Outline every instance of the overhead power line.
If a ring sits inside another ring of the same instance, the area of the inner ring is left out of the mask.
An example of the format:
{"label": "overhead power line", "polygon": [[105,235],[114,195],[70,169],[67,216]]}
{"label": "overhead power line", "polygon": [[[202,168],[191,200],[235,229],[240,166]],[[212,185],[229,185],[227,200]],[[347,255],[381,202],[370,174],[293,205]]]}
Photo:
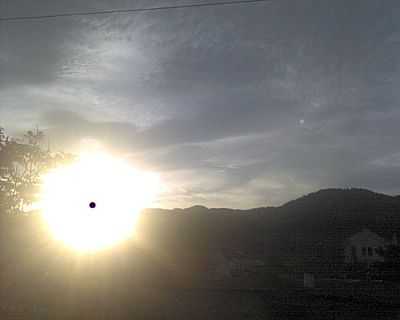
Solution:
{"label": "overhead power line", "polygon": [[82,16],[97,15],[120,14],[127,14],[143,12],[154,11],[162,11],[178,9],[192,8],[209,7],[224,6],[241,5],[245,5],[270,2],[272,0],[238,0],[234,1],[207,2],[203,3],[196,3],[177,5],[162,6],[154,7],[143,8],[127,9],[116,9],[96,11],[81,12],[59,13],[49,14],[45,15],[29,16],[20,16],[4,17],[0,17],[0,21],[15,21],[36,20],[49,19],[61,17],[69,17]]}

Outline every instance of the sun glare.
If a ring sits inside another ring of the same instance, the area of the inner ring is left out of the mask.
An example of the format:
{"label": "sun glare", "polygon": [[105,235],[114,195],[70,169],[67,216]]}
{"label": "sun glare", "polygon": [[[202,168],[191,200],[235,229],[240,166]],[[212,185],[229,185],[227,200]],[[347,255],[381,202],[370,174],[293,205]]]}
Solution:
{"label": "sun glare", "polygon": [[68,246],[79,251],[96,251],[113,245],[127,238],[132,235],[139,211],[153,202],[160,186],[160,182],[156,174],[138,170],[123,161],[104,154],[82,155],[79,160],[72,164],[54,170],[47,174],[43,179],[41,198],[42,215],[47,223],[52,234]]}

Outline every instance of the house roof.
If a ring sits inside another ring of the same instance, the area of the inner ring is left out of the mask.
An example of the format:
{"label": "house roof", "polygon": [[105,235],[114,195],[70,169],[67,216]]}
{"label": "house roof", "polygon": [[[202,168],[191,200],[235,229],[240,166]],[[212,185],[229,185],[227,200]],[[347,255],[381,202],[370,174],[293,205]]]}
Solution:
{"label": "house roof", "polygon": [[366,228],[365,228],[360,232],[356,233],[348,239],[351,242],[358,242],[366,240],[375,240],[373,241],[384,243],[388,241],[384,238]]}

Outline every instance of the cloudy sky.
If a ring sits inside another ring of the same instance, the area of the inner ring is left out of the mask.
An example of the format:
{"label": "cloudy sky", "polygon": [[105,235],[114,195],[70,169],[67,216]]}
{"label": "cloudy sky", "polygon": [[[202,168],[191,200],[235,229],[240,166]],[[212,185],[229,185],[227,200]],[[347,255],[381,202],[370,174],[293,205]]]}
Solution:
{"label": "cloudy sky", "polygon": [[[161,207],[183,207],[198,204],[214,207],[245,208],[281,204],[300,195],[325,187],[362,187],[392,194],[400,193],[400,1],[273,0],[267,3],[98,16],[70,17],[29,21],[0,22],[0,125],[16,135],[37,125],[47,133],[53,148],[76,151],[89,141],[97,141],[109,150],[126,157],[137,166],[159,172],[167,188],[158,201]],[[215,2],[220,0],[122,0],[116,1],[0,0],[0,16],[36,15],[121,8],[136,8],[185,3]]]}

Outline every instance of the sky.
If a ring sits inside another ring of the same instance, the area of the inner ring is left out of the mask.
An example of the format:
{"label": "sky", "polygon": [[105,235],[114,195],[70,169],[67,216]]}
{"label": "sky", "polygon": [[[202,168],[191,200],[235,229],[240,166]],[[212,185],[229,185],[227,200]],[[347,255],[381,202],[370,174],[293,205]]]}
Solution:
{"label": "sky", "polygon": [[[321,188],[334,187],[360,187],[391,194],[400,194],[400,89],[400,1],[340,0],[272,0],[266,3],[96,16],[67,17],[41,20],[0,22],[0,125],[14,136],[37,126],[47,134],[54,149],[76,152],[89,143],[97,143],[132,162],[136,167],[158,172],[166,187],[159,199],[158,206],[168,208],[196,205],[242,208],[277,205]],[[145,0],[141,1],[71,0],[0,0],[0,16],[17,16],[128,8],[137,8],[188,3],[215,2],[219,0]]]}

